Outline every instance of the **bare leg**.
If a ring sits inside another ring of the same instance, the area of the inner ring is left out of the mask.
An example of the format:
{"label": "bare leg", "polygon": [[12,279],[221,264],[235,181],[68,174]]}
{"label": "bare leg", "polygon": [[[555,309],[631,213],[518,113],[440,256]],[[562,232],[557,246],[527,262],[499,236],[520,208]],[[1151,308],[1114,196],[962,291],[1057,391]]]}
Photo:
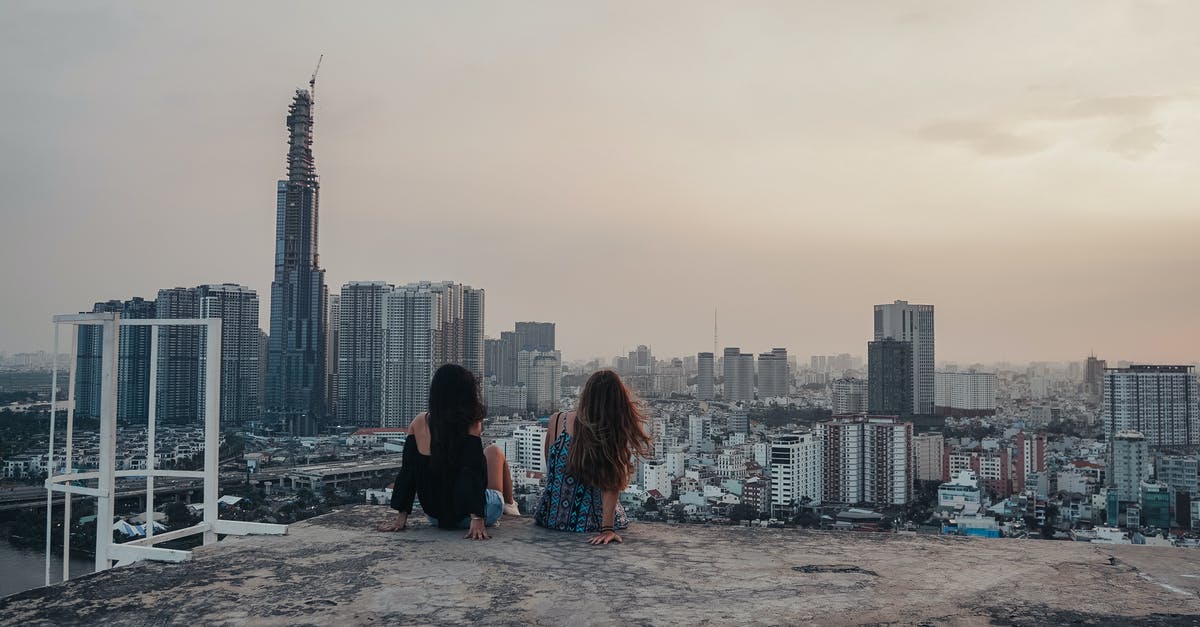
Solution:
{"label": "bare leg", "polygon": [[512,477],[510,468],[506,459],[505,460],[503,466],[503,488],[502,493],[505,503],[515,503]]}
{"label": "bare leg", "polygon": [[487,463],[488,479],[488,489],[495,490],[503,495],[505,494],[504,487],[506,479],[511,483],[511,478],[507,476],[507,461],[503,452],[497,445],[490,445],[484,449],[485,458]]}

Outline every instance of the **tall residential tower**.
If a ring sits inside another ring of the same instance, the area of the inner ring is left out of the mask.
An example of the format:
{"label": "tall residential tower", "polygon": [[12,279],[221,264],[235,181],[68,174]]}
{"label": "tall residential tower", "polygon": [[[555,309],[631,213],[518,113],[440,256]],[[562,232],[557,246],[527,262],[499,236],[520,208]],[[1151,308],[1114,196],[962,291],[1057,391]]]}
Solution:
{"label": "tall residential tower", "polygon": [[912,378],[911,413],[921,415],[934,414],[935,390],[935,378],[934,305],[910,304],[906,301],[898,300],[891,304],[874,305],[874,339],[878,341],[890,338],[911,343]]}

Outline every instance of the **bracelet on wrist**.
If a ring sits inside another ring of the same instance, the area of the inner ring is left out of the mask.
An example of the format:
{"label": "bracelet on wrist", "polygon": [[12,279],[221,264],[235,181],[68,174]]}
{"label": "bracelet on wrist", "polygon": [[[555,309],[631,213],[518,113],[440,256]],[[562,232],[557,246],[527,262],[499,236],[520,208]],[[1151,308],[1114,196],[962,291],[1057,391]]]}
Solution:
{"label": "bracelet on wrist", "polygon": [[600,528],[600,532],[603,533],[607,532],[611,532],[615,533],[615,528],[611,525],[606,525],[608,526],[603,526]]}

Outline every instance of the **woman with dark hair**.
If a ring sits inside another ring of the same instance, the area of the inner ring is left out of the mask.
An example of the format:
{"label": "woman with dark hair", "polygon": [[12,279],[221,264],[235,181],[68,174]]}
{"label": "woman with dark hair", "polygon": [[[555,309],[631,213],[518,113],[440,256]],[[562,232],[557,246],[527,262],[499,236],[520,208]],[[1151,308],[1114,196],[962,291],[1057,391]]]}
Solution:
{"label": "woman with dark hair", "polygon": [[406,434],[401,470],[394,484],[391,507],[399,512],[394,520],[379,527],[379,531],[400,531],[406,528],[415,497],[419,497],[422,508],[432,524],[443,529],[469,529],[466,538],[482,540],[490,537],[484,528],[494,526],[502,514],[519,515],[513,497],[511,474],[503,452],[495,444],[484,448],[481,440],[482,424],[486,411],[481,399],[478,382],[470,371],[458,365],[448,364],[437,369],[430,386],[428,411],[415,417]]}
{"label": "woman with dark hair", "polygon": [[628,527],[628,520],[618,498],[636,467],[636,457],[648,457],[652,450],[652,439],[645,429],[645,417],[636,398],[616,373],[610,370],[601,370],[592,374],[582,389],[575,412],[553,414],[543,447],[547,466],[546,487],[535,511],[535,524],[552,529],[596,534],[589,541],[592,545],[623,541],[615,531]]}

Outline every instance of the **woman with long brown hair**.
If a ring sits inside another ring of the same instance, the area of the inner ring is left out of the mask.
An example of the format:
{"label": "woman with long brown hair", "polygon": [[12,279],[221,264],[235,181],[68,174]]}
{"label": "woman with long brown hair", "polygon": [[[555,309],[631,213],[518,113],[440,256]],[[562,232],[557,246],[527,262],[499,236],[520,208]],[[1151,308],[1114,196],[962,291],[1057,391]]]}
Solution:
{"label": "woman with long brown hair", "polygon": [[645,416],[638,400],[614,371],[602,370],[592,374],[583,388],[575,411],[555,413],[551,418],[544,444],[544,451],[547,468],[546,487],[535,511],[535,524],[551,529],[598,534],[589,539],[591,544],[605,544],[622,541],[616,530],[628,527],[628,519],[618,501],[619,494],[627,485],[636,468],[637,459],[649,456],[652,450],[652,439],[645,429]]}

